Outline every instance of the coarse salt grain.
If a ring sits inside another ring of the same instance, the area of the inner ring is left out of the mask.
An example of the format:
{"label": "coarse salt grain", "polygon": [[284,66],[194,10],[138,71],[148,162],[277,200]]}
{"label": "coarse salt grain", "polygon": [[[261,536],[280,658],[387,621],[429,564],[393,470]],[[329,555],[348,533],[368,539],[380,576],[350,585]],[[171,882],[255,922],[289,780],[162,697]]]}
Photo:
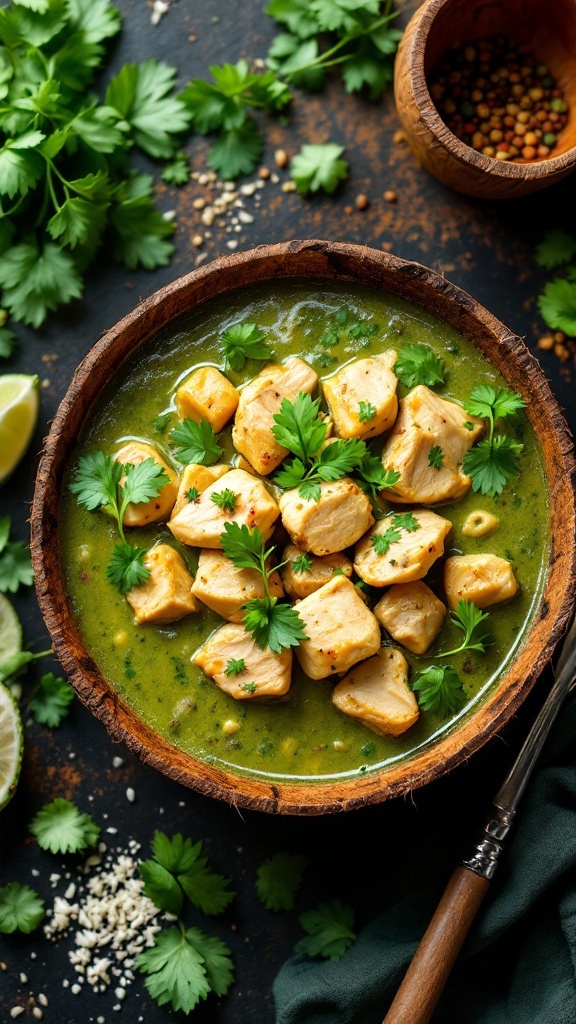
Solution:
{"label": "coarse salt grain", "polygon": [[123,766],[124,762],[123,758],[119,756],[114,756],[112,762],[113,767],[117,769]]}
{"label": "coarse salt grain", "polygon": [[126,798],[130,803],[134,803],[136,799],[136,795],[135,791],[132,787],[128,787],[126,790]]}

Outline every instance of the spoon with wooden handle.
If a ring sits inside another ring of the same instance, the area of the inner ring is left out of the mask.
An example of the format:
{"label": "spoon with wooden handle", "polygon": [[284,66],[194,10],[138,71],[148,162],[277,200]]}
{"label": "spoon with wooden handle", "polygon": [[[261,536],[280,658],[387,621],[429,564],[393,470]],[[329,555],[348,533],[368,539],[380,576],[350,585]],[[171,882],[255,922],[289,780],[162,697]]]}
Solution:
{"label": "spoon with wooden handle", "polygon": [[468,932],[494,875],[502,850],[533,768],[562,703],[576,679],[576,616],[565,638],[555,671],[555,682],[532,727],[509,774],[494,799],[491,814],[485,824],[479,840],[468,857],[464,858],[453,874],[388,1012],[382,1024],[428,1024]]}

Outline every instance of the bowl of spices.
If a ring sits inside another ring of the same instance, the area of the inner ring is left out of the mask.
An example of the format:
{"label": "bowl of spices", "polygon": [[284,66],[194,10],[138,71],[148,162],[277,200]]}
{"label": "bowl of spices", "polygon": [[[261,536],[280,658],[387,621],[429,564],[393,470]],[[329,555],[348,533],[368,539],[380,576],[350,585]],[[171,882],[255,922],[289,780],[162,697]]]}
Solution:
{"label": "bowl of spices", "polygon": [[576,165],[576,0],[558,0],[546,6],[539,0],[507,0],[489,4],[484,0],[428,0],[415,14],[407,28],[398,52],[395,74],[395,94],[399,117],[413,151],[423,166],[445,184],[465,194],[483,198],[515,198],[542,189],[564,178]]}

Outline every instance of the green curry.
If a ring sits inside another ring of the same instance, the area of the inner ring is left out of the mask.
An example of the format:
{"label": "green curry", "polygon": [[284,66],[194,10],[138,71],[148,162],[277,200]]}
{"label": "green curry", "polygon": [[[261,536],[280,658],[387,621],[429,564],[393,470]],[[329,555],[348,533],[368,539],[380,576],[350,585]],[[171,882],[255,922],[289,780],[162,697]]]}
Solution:
{"label": "green curry", "polygon": [[[68,590],[86,646],[112,687],[143,720],[177,747],[198,758],[245,775],[306,782],[354,775],[409,756],[454,726],[494,686],[525,637],[544,582],[549,543],[548,495],[538,442],[524,415],[518,416],[509,430],[524,443],[520,474],[495,499],[472,493],[437,510],[454,525],[447,543],[448,553],[490,552],[510,560],[520,586],[518,595],[508,604],[493,606],[488,624],[494,641],[484,654],[470,651],[453,659],[469,699],[459,716],[448,721],[423,711],[416,725],[399,738],[384,738],[340,713],[331,703],[332,681],[307,679],[295,659],[289,700],[282,703],[235,702],[199,671],[189,659],[222,620],[207,608],[170,626],[135,626],[132,608],[104,577],[115,539],[107,515],[82,509],[64,486],[61,522],[62,552]],[[443,397],[466,401],[474,384],[504,385],[503,377],[462,336],[419,308],[393,296],[363,288],[331,283],[280,282],[252,287],[208,303],[154,337],[131,360],[105,392],[89,420],[71,464],[71,469],[80,455],[100,449],[112,453],[122,439],[137,438],[152,442],[170,461],[169,431],[177,422],[172,400],[178,383],[200,364],[223,365],[218,338],[230,324],[248,320],[261,326],[277,361],[298,353],[324,378],[348,360],[417,342],[428,344],[447,364],[447,384],[434,389]],[[158,538],[178,548],[194,573],[198,552],[178,545],[164,525],[129,531],[131,539],[148,549]],[[498,531],[485,539],[463,536],[462,521],[477,508],[494,513],[501,520]],[[454,626],[447,622],[433,648],[457,646],[460,639]],[[356,329],[332,332],[335,315],[345,306]],[[241,373],[227,374],[239,386],[260,370],[262,363],[248,362]],[[417,658],[404,651],[411,666],[423,668],[434,662],[433,655]],[[233,454],[229,425],[220,437],[226,460]],[[438,562],[430,573],[433,585],[440,579]],[[370,445],[379,453],[382,437]],[[230,735],[230,720],[241,727]]]}

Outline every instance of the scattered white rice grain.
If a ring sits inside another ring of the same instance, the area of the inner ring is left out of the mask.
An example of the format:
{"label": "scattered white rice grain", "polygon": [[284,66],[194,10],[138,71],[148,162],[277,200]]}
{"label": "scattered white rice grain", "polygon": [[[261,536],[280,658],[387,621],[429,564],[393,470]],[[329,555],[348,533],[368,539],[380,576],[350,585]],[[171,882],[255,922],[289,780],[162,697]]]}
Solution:
{"label": "scattered white rice grain", "polygon": [[45,994],[41,992],[38,996],[38,1001],[42,1006],[47,1007],[48,1005],[48,1000]]}
{"label": "scattered white rice grain", "polygon": [[136,799],[136,795],[135,791],[132,787],[128,787],[126,790],[126,798],[130,803],[134,803]]}

